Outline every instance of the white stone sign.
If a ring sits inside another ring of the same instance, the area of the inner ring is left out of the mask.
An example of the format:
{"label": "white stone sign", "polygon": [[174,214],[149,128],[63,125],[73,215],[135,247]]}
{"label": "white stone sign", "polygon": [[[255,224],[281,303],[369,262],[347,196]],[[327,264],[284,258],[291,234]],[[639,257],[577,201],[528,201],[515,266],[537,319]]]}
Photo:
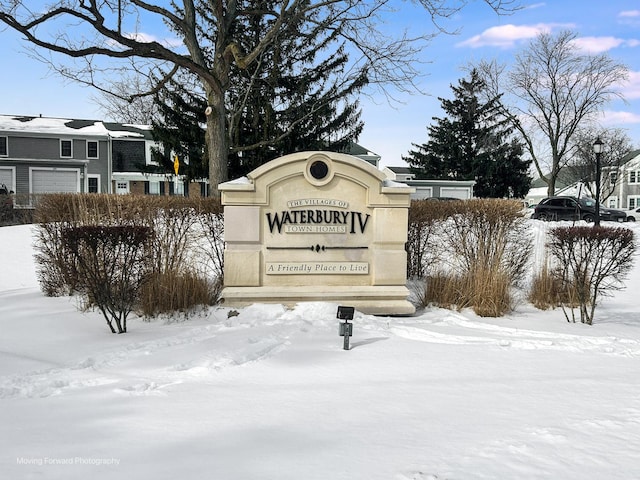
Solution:
{"label": "white stone sign", "polygon": [[407,239],[407,217],[412,189],[404,185],[390,182],[385,175],[367,162],[352,156],[327,152],[302,152],[283,157],[257,168],[245,178],[220,184],[225,220],[225,258],[223,300],[225,305],[236,306],[267,302],[291,305],[303,301],[326,301],[353,306],[364,313],[379,314],[412,314],[415,308],[407,301],[405,243]]}

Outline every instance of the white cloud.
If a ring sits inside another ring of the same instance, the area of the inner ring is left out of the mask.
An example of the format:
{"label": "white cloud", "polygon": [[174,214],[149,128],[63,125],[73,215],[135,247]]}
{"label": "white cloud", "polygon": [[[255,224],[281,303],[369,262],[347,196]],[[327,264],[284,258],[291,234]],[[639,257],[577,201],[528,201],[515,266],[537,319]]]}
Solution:
{"label": "white cloud", "polygon": [[621,24],[632,25],[632,26],[636,25],[640,25],[640,10],[629,10],[627,11],[623,11],[618,14],[618,19]]}
{"label": "white cloud", "polygon": [[624,39],[608,36],[604,37],[579,37],[572,41],[572,44],[578,49],[590,53],[595,53],[593,54],[601,53],[620,46],[627,43]]}
{"label": "white cloud", "polygon": [[457,44],[457,46],[466,46],[476,48],[486,46],[496,46],[502,48],[512,48],[519,42],[532,39],[542,33],[548,33],[553,29],[558,27],[567,28],[574,28],[575,24],[553,24],[541,23],[533,25],[515,25],[511,24],[489,28],[480,34]]}
{"label": "white cloud", "polygon": [[640,72],[636,71],[629,72],[629,76],[628,80],[624,82],[620,85],[618,89],[625,99],[629,100],[640,99]]}
{"label": "white cloud", "polygon": [[525,5],[524,8],[526,10],[539,8],[547,6],[545,2],[539,2],[541,3],[537,3],[529,5]]}
{"label": "white cloud", "polygon": [[621,126],[633,124],[640,124],[640,114],[634,112],[618,111],[605,111],[602,115],[602,122],[604,125],[617,126]]}

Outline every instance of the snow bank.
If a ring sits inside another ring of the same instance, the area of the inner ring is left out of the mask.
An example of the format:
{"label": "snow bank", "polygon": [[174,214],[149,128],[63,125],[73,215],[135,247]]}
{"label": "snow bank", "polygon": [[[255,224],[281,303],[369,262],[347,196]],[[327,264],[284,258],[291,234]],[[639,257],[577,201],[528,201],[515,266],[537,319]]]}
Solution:
{"label": "snow bank", "polygon": [[133,318],[127,335],[111,335],[98,312],[79,313],[73,298],[44,298],[38,290],[33,263],[31,227],[0,227],[0,425],[0,468],[3,478],[92,479],[133,478],[137,479],[216,478],[228,480],[297,479],[437,480],[448,479],[640,479],[640,361],[640,328],[636,292],[640,282],[640,266],[634,270],[626,288],[600,304],[594,327],[567,323],[560,311],[539,311],[524,303],[511,316],[495,319],[479,318],[471,312],[430,309],[412,317],[376,317],[356,314],[351,351],[343,351],[334,304],[304,303],[289,311],[279,305],[254,305],[229,316],[229,309],[217,308],[185,320],[145,322]]}

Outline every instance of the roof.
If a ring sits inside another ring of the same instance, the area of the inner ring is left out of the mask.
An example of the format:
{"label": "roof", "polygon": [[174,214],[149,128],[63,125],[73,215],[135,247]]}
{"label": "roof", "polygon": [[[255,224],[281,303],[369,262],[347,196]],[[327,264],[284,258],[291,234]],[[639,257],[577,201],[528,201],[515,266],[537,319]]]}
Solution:
{"label": "roof", "polygon": [[[578,181],[581,181],[583,173],[580,166],[566,165],[559,172],[555,182],[556,192],[560,189],[566,188],[571,186]],[[629,152],[621,158],[620,165],[624,165],[640,157],[640,148]],[[539,177],[532,181],[531,188],[536,188],[545,187],[548,185]]]}
{"label": "roof", "polygon": [[387,168],[396,174],[413,174],[413,170],[409,167],[405,167],[389,166]]}
{"label": "roof", "polygon": [[623,165],[639,156],[640,156],[640,149],[636,149],[629,152],[624,156],[622,158],[620,163]]}
{"label": "roof", "polygon": [[142,137],[148,140],[153,140],[152,131],[152,125],[141,125],[125,124],[110,122],[104,122],[104,124],[111,136],[126,137]]}
{"label": "roof", "polygon": [[143,125],[134,125],[111,122],[103,122],[98,120],[61,118],[36,116],[4,115],[0,115],[0,131],[29,134],[77,136],[99,136],[117,138],[143,138],[151,141],[151,126]]}
{"label": "roof", "polygon": [[349,146],[346,149],[345,153],[355,156],[361,156],[380,157],[379,155],[354,142],[350,142]]}
{"label": "roof", "polygon": [[[564,188],[573,184],[582,177],[582,173],[580,167],[570,166],[572,165],[567,165],[562,168],[558,173],[556,180],[555,185],[556,190]],[[532,181],[531,188],[547,187],[547,183],[539,177]]]}

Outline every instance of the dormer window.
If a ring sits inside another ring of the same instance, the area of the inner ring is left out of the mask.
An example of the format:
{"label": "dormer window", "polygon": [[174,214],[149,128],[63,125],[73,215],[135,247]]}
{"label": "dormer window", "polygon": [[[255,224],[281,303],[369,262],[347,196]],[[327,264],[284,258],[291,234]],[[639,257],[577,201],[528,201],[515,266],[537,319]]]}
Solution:
{"label": "dormer window", "polygon": [[60,157],[65,158],[70,158],[73,156],[72,145],[72,141],[70,140],[61,140],[60,143]]}

